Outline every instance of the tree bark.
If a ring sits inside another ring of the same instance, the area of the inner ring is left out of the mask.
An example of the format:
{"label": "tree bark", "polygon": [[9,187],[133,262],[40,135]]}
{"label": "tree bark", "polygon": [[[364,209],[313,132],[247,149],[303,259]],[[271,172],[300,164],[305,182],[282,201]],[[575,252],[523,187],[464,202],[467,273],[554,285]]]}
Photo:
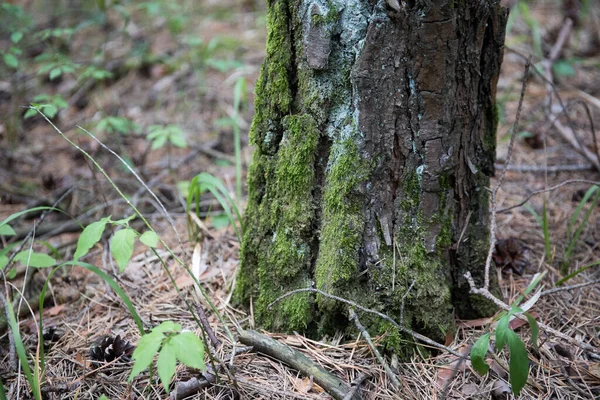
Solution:
{"label": "tree bark", "polygon": [[[462,275],[468,270],[481,283],[488,243],[488,184],[494,169],[497,116],[494,96],[502,58],[507,13],[496,0],[409,0],[405,2],[357,0],[269,0],[267,54],[256,88],[255,115],[250,135],[256,149],[248,177],[249,196],[236,295],[237,300],[252,304],[256,321],[267,329],[321,333],[345,328],[348,321],[344,307],[330,300],[304,293],[285,299],[269,310],[267,305],[289,290],[313,286],[399,318],[402,297],[414,280],[415,286],[406,298],[405,323],[440,340],[453,325],[453,309],[464,318],[491,313],[492,307],[482,299],[471,296]],[[384,322],[363,318],[373,335],[390,327]],[[400,344],[398,336],[390,330],[389,343]]]}

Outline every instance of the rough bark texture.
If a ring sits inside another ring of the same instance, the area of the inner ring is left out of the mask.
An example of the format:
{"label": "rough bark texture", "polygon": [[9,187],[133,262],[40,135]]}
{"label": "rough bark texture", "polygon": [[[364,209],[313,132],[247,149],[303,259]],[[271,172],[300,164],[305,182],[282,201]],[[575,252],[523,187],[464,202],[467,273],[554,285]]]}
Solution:
{"label": "rough bark texture", "polygon": [[[489,313],[489,304],[470,295],[462,276],[467,269],[481,282],[488,241],[488,187],[494,164],[496,123],[495,90],[502,58],[506,13],[497,0],[409,0],[397,11],[385,1],[351,0],[270,0],[268,12],[267,56],[256,89],[256,111],[250,138],[256,149],[249,173],[249,197],[236,296],[240,302],[252,302],[256,322],[269,329],[325,332],[343,328],[347,322],[345,308],[327,299],[300,293],[268,310],[267,305],[288,290],[312,286],[345,297],[398,318],[402,297],[413,280],[417,282],[406,299],[406,323],[439,339],[452,325],[454,308],[464,317]],[[388,326],[374,319],[367,321],[373,333],[382,332]],[[399,344],[399,336],[390,335],[390,344]]]}

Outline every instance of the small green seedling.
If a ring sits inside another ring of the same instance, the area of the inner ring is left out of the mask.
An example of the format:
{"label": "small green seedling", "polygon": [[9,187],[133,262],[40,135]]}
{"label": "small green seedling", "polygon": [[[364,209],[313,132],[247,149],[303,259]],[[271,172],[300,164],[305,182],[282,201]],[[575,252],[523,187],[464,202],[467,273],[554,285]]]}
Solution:
{"label": "small green seedling", "polygon": [[[539,332],[539,328],[534,317],[526,311],[534,305],[541,295],[541,288],[526,302],[519,306],[524,299],[540,282],[547,272],[536,274],[527,288],[511,305],[511,309],[500,314],[496,323],[494,332],[496,344],[496,351],[499,352],[507,345],[510,353],[509,364],[509,377],[513,393],[518,396],[527,381],[529,370],[529,361],[525,345],[519,337],[509,326],[510,321],[515,318],[515,314],[521,314],[525,315],[530,326],[533,345],[536,349]],[[485,360],[489,347],[489,343],[492,332],[483,335],[476,341],[471,350],[470,357],[472,365],[479,374],[484,375],[488,372],[489,366]]]}
{"label": "small green seedling", "polygon": [[156,364],[158,375],[166,391],[169,392],[169,384],[175,372],[176,364],[177,360],[189,367],[205,371],[204,352],[203,343],[197,335],[192,332],[183,332],[180,325],[169,321],[165,321],[156,327],[149,333],[142,336],[132,356],[134,360],[134,365],[128,379],[131,381],[136,376],[151,365],[155,355],[158,353],[158,360]]}
{"label": "small green seedling", "polygon": [[47,117],[47,118],[52,119],[57,115],[59,109],[63,109],[68,107],[68,103],[60,94],[52,95],[45,94],[41,94],[34,97],[33,101],[30,106],[37,108],[36,109],[32,108],[28,109],[24,115],[24,119],[30,118],[34,116],[38,113],[37,109]]}
{"label": "small green seedling", "polygon": [[109,216],[92,223],[85,228],[79,237],[74,257],[75,261],[86,255],[93,246],[100,241],[107,224],[110,224],[123,227],[115,233],[112,238],[110,244],[110,250],[122,274],[133,254],[134,243],[135,239],[139,237],[140,242],[151,248],[155,248],[157,246],[159,239],[158,235],[153,231],[147,231],[140,235],[137,231],[128,226],[129,221],[135,217],[133,216],[117,221],[112,221]]}
{"label": "small green seedling", "polygon": [[140,126],[133,121],[125,117],[112,116],[108,116],[101,119],[96,125],[96,129],[110,134],[119,133],[126,135],[132,132],[137,133],[141,130]]}
{"label": "small green seedling", "polygon": [[188,145],[186,141],[184,132],[176,125],[153,125],[149,127],[149,132],[147,137],[152,143],[152,150],[158,149],[169,143],[175,147],[186,148]]}

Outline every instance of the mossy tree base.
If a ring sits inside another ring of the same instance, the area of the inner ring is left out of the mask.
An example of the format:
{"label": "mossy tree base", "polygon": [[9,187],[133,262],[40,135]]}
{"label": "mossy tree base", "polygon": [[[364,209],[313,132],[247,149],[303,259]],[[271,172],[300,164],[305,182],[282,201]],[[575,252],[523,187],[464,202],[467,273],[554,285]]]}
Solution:
{"label": "mossy tree base", "polygon": [[[329,300],[304,293],[285,299],[269,310],[267,305],[289,290],[313,286],[399,318],[401,299],[414,280],[414,287],[406,298],[405,321],[414,328],[440,340],[453,325],[453,309],[465,317],[490,313],[489,305],[469,295],[463,275],[466,270],[481,282],[488,243],[488,184],[494,167],[496,126],[495,89],[502,57],[506,14],[497,0],[477,1],[424,0],[410,1],[399,12],[387,7],[387,3],[362,0],[273,0],[269,2],[267,55],[256,89],[256,112],[250,136],[256,149],[248,177],[249,195],[236,298],[247,304],[252,301],[256,322],[270,330],[321,333],[345,328],[348,322],[344,307]],[[389,328],[373,318],[368,327],[373,335]]]}

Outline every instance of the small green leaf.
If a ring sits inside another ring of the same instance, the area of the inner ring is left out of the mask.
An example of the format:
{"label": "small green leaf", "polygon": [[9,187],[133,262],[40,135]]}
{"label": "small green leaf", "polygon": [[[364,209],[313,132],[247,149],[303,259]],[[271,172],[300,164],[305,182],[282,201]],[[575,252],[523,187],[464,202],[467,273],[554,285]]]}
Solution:
{"label": "small green leaf", "polygon": [[150,366],[155,355],[158,351],[162,343],[164,336],[161,332],[154,332],[142,336],[132,356],[134,363],[132,370],[128,379],[130,381],[149,366]]}
{"label": "small green leaf", "polygon": [[112,238],[110,246],[111,252],[116,261],[121,273],[125,270],[130,259],[133,253],[134,242],[138,232],[131,228],[125,228],[116,232]]}
{"label": "small green leaf", "polygon": [[111,400],[104,394],[102,394],[99,398],[98,400]]}
{"label": "small green leaf", "polygon": [[17,43],[22,39],[23,35],[23,33],[18,31],[17,32],[13,32],[11,35],[11,41],[16,44]]}
{"label": "small green leaf", "polygon": [[32,117],[38,114],[38,112],[34,109],[28,109],[24,115],[24,119],[27,119]]}
{"label": "small green leaf", "polygon": [[184,133],[178,127],[177,130],[172,133],[169,138],[170,142],[175,146],[181,148],[186,148],[187,144]]}
{"label": "small green leaf", "polygon": [[[16,277],[17,273],[17,269],[15,268],[11,268],[7,273],[6,275],[8,279],[14,279]],[[8,259],[7,260],[8,262]]]}
{"label": "small green leaf", "polygon": [[165,135],[163,135],[156,137],[152,142],[152,144],[151,149],[154,150],[158,149],[164,146],[168,139],[169,138]]}
{"label": "small green leaf", "polygon": [[42,110],[43,114],[47,116],[50,120],[51,119],[55,117],[58,111],[57,107],[53,105],[48,104],[42,106]]}
{"label": "small green leaf", "polygon": [[146,231],[139,238],[142,243],[151,248],[156,248],[158,243],[159,239],[158,235],[155,232],[151,231]]}
{"label": "small green leaf", "polygon": [[534,348],[538,351],[538,345],[537,345],[539,333],[539,328],[536,319],[530,314],[528,313],[523,314],[525,315],[527,319],[530,326],[532,336],[532,340]]}
{"label": "small green leaf", "polygon": [[215,215],[211,218],[212,224],[215,230],[216,229],[220,229],[229,226],[230,222],[228,215],[224,213],[220,213],[222,214]]}
{"label": "small green leaf", "polygon": [[202,342],[198,336],[192,332],[183,332],[174,336],[170,340],[176,353],[176,356],[181,362],[189,367],[199,369],[205,372],[206,368],[204,360],[204,347]]}
{"label": "small green leaf", "polygon": [[57,263],[55,259],[46,254],[34,252],[30,250],[25,250],[16,254],[14,258],[15,261],[18,261],[26,265],[37,268],[44,268],[53,266]]}
{"label": "small green leaf", "polygon": [[12,236],[16,235],[16,233],[13,228],[9,225],[7,224],[3,224],[5,225],[0,225],[0,235],[8,236]]}
{"label": "small green leaf", "polygon": [[18,68],[18,60],[15,55],[8,53],[6,54],[4,54],[3,58],[6,65],[11,68],[16,69]]}
{"label": "small green leaf", "polygon": [[175,372],[176,364],[176,360],[175,349],[173,343],[173,338],[169,338],[163,346],[159,354],[157,365],[157,371],[163,385],[166,391],[169,392],[169,384]]}
{"label": "small green leaf", "polygon": [[555,75],[559,77],[572,77],[576,75],[575,69],[573,67],[568,61],[562,60],[558,60],[552,65],[552,69]]}
{"label": "small green leaf", "polygon": [[180,324],[177,324],[171,321],[164,321],[159,325],[153,328],[151,332],[158,332],[162,333],[169,332],[177,332],[181,331],[182,328]]}
{"label": "small green leaf", "polygon": [[506,336],[506,337],[510,353],[509,367],[510,381],[513,392],[517,397],[524,386],[527,380],[529,367],[529,361],[526,349],[524,344],[515,332],[508,330]]}
{"label": "small green leaf", "polygon": [[130,216],[119,220],[113,221],[111,221],[113,225],[129,226],[128,225],[128,224],[131,220],[135,219],[136,215],[134,214],[133,214]]}
{"label": "small green leaf", "polygon": [[506,332],[510,330],[509,327],[509,323],[510,315],[506,315],[499,319],[496,329],[495,333],[496,345],[496,349],[499,353],[502,350],[506,341]]}
{"label": "small green leaf", "polygon": [[0,269],[3,269],[7,264],[8,266],[9,259],[6,255],[0,255]]}
{"label": "small green leaf", "polygon": [[87,226],[83,231],[80,236],[78,240],[77,247],[74,256],[74,260],[77,260],[87,254],[92,247],[100,240],[105,229],[106,225],[110,219],[110,217],[105,217],[100,220],[93,223]]}
{"label": "small green leaf", "polygon": [[51,81],[57,78],[61,75],[62,75],[62,71],[61,68],[57,67],[53,69],[52,69],[49,74],[49,78]]}
{"label": "small green leaf", "polygon": [[488,351],[490,334],[486,333],[487,334],[482,335],[473,346],[471,350],[470,357],[472,365],[475,369],[480,375],[485,375],[489,369],[489,365],[485,362],[485,357]]}

